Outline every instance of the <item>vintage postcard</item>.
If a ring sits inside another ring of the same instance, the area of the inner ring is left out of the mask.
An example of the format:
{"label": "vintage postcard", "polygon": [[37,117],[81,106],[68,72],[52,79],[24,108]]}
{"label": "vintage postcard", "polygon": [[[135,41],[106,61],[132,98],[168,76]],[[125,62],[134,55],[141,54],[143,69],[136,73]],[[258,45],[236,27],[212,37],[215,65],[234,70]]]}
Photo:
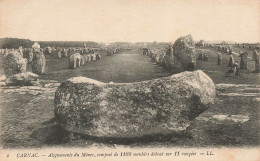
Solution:
{"label": "vintage postcard", "polygon": [[260,0],[96,0],[0,0],[0,7],[0,160],[5,161],[69,160],[67,161],[91,160],[190,161],[260,161],[260,123],[259,117],[260,105]]}

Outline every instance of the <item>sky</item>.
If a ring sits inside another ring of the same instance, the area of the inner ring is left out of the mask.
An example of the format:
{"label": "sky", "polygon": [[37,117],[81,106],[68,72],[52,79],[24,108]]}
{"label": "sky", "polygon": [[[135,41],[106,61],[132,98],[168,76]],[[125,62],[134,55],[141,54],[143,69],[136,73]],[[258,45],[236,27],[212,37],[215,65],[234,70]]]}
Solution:
{"label": "sky", "polygon": [[222,40],[240,42],[260,42],[260,0],[162,0],[0,0],[0,38],[9,37],[24,38],[36,41],[85,41],[108,42],[122,41],[133,42],[149,42],[153,41],[162,42],[174,42],[178,37],[191,34],[196,41],[202,39],[207,41]]}

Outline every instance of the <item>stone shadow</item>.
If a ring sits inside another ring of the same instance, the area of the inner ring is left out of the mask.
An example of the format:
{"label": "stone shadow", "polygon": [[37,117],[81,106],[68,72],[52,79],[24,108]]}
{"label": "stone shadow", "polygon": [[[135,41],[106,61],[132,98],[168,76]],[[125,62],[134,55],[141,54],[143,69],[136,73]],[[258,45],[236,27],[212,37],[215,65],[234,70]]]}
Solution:
{"label": "stone shadow", "polygon": [[55,123],[55,119],[54,118],[47,121],[46,121],[41,124],[45,126],[45,127],[33,131],[30,137],[46,145],[53,145],[66,144],[75,141],[80,141],[94,143],[98,143],[110,145],[115,145],[113,144],[122,145],[133,145],[140,144],[138,145],[150,144],[155,142],[160,143],[177,143],[184,142],[188,140],[193,139],[192,134],[187,131],[179,133],[163,134],[159,134],[147,135],[139,137],[119,137],[121,138],[115,137],[99,137],[76,133],[71,133],[63,129],[62,127]]}

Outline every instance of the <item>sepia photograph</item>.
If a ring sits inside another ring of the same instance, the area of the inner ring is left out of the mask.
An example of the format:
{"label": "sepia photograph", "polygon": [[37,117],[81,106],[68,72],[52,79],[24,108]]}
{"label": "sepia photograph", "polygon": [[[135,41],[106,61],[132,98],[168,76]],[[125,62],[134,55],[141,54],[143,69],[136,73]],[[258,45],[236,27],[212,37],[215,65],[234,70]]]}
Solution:
{"label": "sepia photograph", "polygon": [[254,0],[109,0],[0,0],[0,161],[23,160],[152,160],[172,160],[257,161],[260,157],[260,116],[260,0]]}

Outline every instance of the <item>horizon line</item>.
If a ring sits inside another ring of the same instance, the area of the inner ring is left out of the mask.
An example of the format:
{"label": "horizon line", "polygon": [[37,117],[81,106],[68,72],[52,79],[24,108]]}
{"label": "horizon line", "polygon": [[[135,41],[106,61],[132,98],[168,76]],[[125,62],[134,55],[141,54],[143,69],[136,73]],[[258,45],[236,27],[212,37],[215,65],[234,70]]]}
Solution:
{"label": "horizon line", "polygon": [[[153,42],[162,43],[172,43],[172,41],[158,41],[154,40],[148,41],[105,41],[101,42],[103,41],[87,40],[34,40],[27,38],[10,37],[0,37],[0,39],[10,38],[19,39],[29,40],[35,42],[48,42],[52,41],[59,42],[88,42],[105,43],[115,43],[119,42],[130,43],[155,43]],[[260,43],[260,42],[247,42],[249,41],[245,42],[228,40],[204,40],[206,39],[195,40],[193,39],[194,42],[198,42],[202,40],[206,42],[211,42],[209,43],[216,42],[224,42],[222,41],[226,42],[239,43],[245,43],[256,44]],[[175,42],[177,40],[176,38]]]}

